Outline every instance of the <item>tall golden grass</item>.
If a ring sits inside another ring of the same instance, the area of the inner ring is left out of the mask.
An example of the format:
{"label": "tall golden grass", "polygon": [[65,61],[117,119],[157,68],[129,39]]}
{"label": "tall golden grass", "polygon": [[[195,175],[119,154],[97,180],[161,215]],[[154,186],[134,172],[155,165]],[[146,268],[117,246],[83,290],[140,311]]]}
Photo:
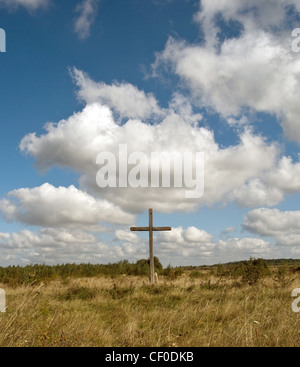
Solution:
{"label": "tall golden grass", "polygon": [[296,273],[281,281],[271,276],[260,280],[253,286],[228,277],[223,278],[207,272],[193,278],[186,272],[178,278],[173,280],[161,278],[158,285],[150,286],[147,277],[119,276],[114,279],[103,277],[57,280],[44,284],[13,287],[2,285],[7,294],[7,312],[0,315],[0,347],[9,347],[176,347],[292,347],[300,345],[300,314],[293,312],[291,306],[293,299],[291,295],[292,289],[300,287],[300,276]]}

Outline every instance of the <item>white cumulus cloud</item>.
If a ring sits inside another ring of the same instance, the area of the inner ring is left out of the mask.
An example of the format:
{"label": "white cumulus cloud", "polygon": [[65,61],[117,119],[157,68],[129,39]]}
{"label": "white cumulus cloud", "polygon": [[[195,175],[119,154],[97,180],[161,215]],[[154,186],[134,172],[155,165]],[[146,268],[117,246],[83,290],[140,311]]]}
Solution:
{"label": "white cumulus cloud", "polygon": [[93,81],[87,74],[76,68],[72,68],[70,71],[74,81],[78,87],[78,97],[88,104],[98,102],[111,108],[118,114],[124,117],[136,119],[146,119],[156,115],[160,115],[164,112],[159,107],[156,99],[152,94],[148,94],[129,83],[114,83],[111,85],[107,85],[106,83]]}
{"label": "white cumulus cloud", "polygon": [[300,246],[300,211],[281,211],[278,209],[261,208],[250,211],[245,217],[243,223],[244,229],[254,234],[262,236],[269,236],[275,238],[277,244],[284,246]]}
{"label": "white cumulus cloud", "polygon": [[278,209],[260,208],[262,209],[256,209],[251,211],[245,216],[243,224],[245,229],[254,233],[267,236],[273,236],[279,234],[285,233],[289,231],[294,232],[295,230],[300,232],[300,211],[288,211],[282,212]]}
{"label": "white cumulus cloud", "polygon": [[0,200],[0,211],[9,222],[15,220],[32,226],[59,227],[69,226],[73,227],[90,228],[101,230],[101,223],[106,223],[129,224],[134,222],[134,216],[130,215],[111,203],[105,200],[99,200],[80,190],[73,186],[67,187],[55,187],[47,183],[42,186],[30,189],[26,188],[15,190],[9,193],[7,198]]}
{"label": "white cumulus cloud", "polygon": [[[179,210],[188,211],[196,209],[200,205],[209,205],[221,201],[225,202],[236,201],[242,205],[273,205],[283,200],[285,193],[298,192],[297,175],[299,164],[280,156],[280,150],[276,143],[267,143],[263,137],[254,134],[247,128],[240,133],[240,142],[236,145],[223,148],[216,143],[212,130],[194,124],[192,112],[190,117],[182,116],[180,110],[176,110],[171,105],[159,123],[149,124],[137,119],[129,120],[121,125],[116,121],[110,108],[96,102],[86,106],[83,110],[58,123],[50,123],[46,125],[46,133],[38,137],[34,132],[24,137],[20,145],[21,150],[35,158],[37,166],[41,169],[48,169],[54,166],[68,167],[81,174],[80,184],[92,194],[110,201],[128,211],[138,212],[146,207],[155,206],[156,210],[166,211]],[[134,152],[143,152],[149,158],[147,162],[149,169],[152,151],[160,153],[167,150],[171,153],[198,152],[203,152],[205,156],[205,191],[201,198],[194,200],[185,198],[186,188],[151,188],[151,182],[148,183],[149,188],[110,188],[100,189],[96,183],[96,176],[100,167],[96,163],[97,155],[102,152],[109,152],[113,154],[117,163],[116,178],[119,174],[119,144],[127,144],[128,156]],[[274,175],[282,179],[272,180]],[[286,178],[281,174],[286,171]]]}
{"label": "white cumulus cloud", "polygon": [[[163,65],[168,65],[173,73],[179,76],[184,85],[188,88],[196,103],[205,107],[212,108],[219,113],[228,121],[240,120],[244,113],[250,110],[267,113],[275,116],[282,127],[287,137],[300,143],[300,130],[298,120],[300,91],[299,87],[300,77],[300,64],[298,54],[292,51],[292,45],[291,28],[286,28],[287,21],[288,5],[294,5],[299,12],[300,6],[298,1],[276,0],[256,1],[250,3],[245,1],[202,1],[200,10],[195,18],[204,29],[207,40],[204,44],[190,44],[170,38],[162,52],[157,54],[157,59],[153,66],[156,71]],[[215,18],[219,13],[227,20],[233,19],[239,21],[244,27],[242,32],[237,37],[226,39],[220,43],[217,38],[217,34],[222,30],[215,24]]]}

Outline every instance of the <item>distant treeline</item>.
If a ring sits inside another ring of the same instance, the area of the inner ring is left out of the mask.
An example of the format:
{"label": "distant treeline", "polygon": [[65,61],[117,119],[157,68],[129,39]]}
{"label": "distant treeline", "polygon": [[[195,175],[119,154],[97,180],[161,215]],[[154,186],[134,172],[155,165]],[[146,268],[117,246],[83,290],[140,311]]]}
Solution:
{"label": "distant treeline", "polygon": [[[149,276],[150,270],[149,259],[143,259],[134,263],[124,260],[116,263],[104,264],[75,264],[47,265],[41,264],[29,265],[24,267],[18,266],[0,267],[0,283],[13,286],[22,284],[26,285],[31,284],[36,284],[57,279],[104,276],[115,277],[120,275],[139,276]],[[169,266],[164,268],[157,257],[154,257],[155,270],[159,275],[167,277],[169,279],[173,279],[187,271],[191,278],[195,278],[203,276],[203,272],[213,274],[217,276],[243,277],[243,279],[250,283],[255,282],[262,277],[271,275],[270,267],[275,267],[280,268],[281,275],[284,267],[296,271],[300,271],[300,259],[276,259],[268,260],[251,258],[248,260],[208,266],[195,266],[175,267]]]}
{"label": "distant treeline", "polygon": [[[0,283],[4,284],[15,285],[36,283],[59,279],[65,279],[71,277],[84,277],[107,276],[115,277],[119,275],[148,276],[150,272],[149,260],[143,259],[131,264],[126,260],[115,263],[105,264],[72,264],[50,265],[39,264],[24,266],[26,267],[18,266],[0,267]],[[172,274],[178,275],[182,273],[180,269],[175,269],[170,266],[164,269],[158,258],[154,258],[155,271],[160,275],[171,276]]]}
{"label": "distant treeline", "polygon": [[[300,259],[286,259],[282,258],[280,259],[264,259],[264,262],[269,266],[289,265],[296,266],[300,266]],[[233,262],[225,264],[223,265],[230,265],[235,264],[243,262],[241,261],[239,262]]]}
{"label": "distant treeline", "polygon": [[[243,261],[239,261],[224,263],[211,265],[193,266],[183,266],[182,269],[187,270],[197,270],[195,269],[202,270],[210,270],[217,267],[221,266],[226,268],[230,268],[238,266],[245,262],[245,260],[241,260]],[[264,263],[268,266],[278,266],[282,265],[293,266],[299,266],[300,268],[300,259],[288,259],[282,258],[280,259],[263,259]]]}
{"label": "distant treeline", "polygon": [[289,275],[296,272],[300,272],[300,260],[292,259],[281,259],[267,260],[260,258],[251,258],[247,260],[209,266],[195,267],[197,268],[186,267],[182,270],[189,271],[190,277],[197,278],[203,276],[203,273],[209,273],[222,278],[229,277],[239,282],[254,285],[260,280],[266,277],[272,277],[273,280],[282,286],[287,285],[290,280]]}

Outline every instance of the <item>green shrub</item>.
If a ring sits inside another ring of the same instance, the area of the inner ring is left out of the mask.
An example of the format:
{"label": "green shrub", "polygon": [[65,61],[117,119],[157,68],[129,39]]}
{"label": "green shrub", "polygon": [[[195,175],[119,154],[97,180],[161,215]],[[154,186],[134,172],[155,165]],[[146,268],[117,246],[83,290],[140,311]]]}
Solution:
{"label": "green shrub", "polygon": [[195,270],[194,270],[189,273],[189,277],[192,279],[196,279],[203,278],[204,276],[204,274],[199,271]]}
{"label": "green shrub", "polygon": [[92,289],[84,287],[74,287],[70,288],[64,293],[58,296],[59,300],[67,301],[79,299],[82,300],[89,300],[95,298],[97,291],[94,289]]}
{"label": "green shrub", "polygon": [[269,275],[270,275],[270,271],[268,267],[267,263],[264,259],[258,258],[259,259],[252,258],[251,257],[249,261],[244,261],[238,265],[237,269],[236,270],[236,274],[242,276],[242,282],[247,284],[252,285],[256,284],[259,280]]}
{"label": "green shrub", "polygon": [[113,299],[121,299],[129,295],[131,295],[134,293],[134,289],[131,287],[122,288],[120,287],[114,286],[114,288],[107,291],[107,292],[111,297]]}
{"label": "green shrub", "polygon": [[290,276],[291,272],[289,266],[286,264],[288,263],[282,263],[276,267],[276,269],[273,273],[273,279],[277,284],[279,287],[283,287],[284,288],[291,285],[291,283],[296,279],[291,278]]}
{"label": "green shrub", "polygon": [[181,267],[175,268],[171,267],[171,265],[170,264],[167,268],[162,271],[162,275],[164,275],[167,279],[172,280],[173,280],[181,276],[183,273],[184,272],[182,268]]}

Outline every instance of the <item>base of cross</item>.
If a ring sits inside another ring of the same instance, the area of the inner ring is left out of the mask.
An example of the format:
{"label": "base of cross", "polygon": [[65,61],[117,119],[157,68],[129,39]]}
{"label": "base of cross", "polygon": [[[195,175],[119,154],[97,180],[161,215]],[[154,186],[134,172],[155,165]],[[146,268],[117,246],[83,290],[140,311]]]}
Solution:
{"label": "base of cross", "polygon": [[153,227],[153,209],[149,209],[149,226],[147,227],[131,227],[130,230],[133,231],[148,231],[149,233],[149,244],[150,264],[150,283],[153,284],[158,283],[158,277],[157,273],[155,273],[154,265],[154,261],[153,240],[153,231],[170,231],[173,229],[170,227]]}
{"label": "base of cross", "polygon": [[[156,271],[154,274],[154,284],[158,284],[158,275]],[[149,276],[149,280],[151,283],[151,276]]]}

